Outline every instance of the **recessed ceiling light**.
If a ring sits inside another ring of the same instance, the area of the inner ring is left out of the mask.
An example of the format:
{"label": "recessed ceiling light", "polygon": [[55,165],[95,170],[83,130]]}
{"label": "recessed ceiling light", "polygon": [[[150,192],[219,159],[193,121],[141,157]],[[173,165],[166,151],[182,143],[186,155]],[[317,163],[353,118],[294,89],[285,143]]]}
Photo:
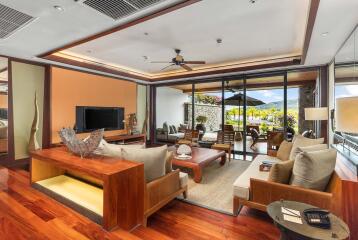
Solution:
{"label": "recessed ceiling light", "polygon": [[92,54],[92,50],[87,50],[86,52],[90,54],[91,52]]}
{"label": "recessed ceiling light", "polygon": [[144,35],[147,36],[150,34],[147,32],[145,32]]}
{"label": "recessed ceiling light", "polygon": [[144,61],[148,60],[148,56],[143,56]]}
{"label": "recessed ceiling light", "polygon": [[323,32],[321,35],[325,37],[326,36],[330,33],[326,32]]}
{"label": "recessed ceiling light", "polygon": [[60,11],[64,11],[64,8],[58,5],[54,5],[56,6],[52,6],[57,10]]}
{"label": "recessed ceiling light", "polygon": [[256,0],[249,0],[249,2],[253,4],[256,3]]}
{"label": "recessed ceiling light", "polygon": [[223,43],[222,42],[222,39],[220,38],[219,38],[215,41],[219,44]]}

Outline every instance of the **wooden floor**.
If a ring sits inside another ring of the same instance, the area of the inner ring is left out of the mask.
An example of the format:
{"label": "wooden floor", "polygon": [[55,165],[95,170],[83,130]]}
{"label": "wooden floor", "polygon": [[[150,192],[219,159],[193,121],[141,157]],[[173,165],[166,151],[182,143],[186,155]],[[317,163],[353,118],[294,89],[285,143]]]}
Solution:
{"label": "wooden floor", "polygon": [[29,173],[23,170],[10,170],[0,167],[0,240],[7,240],[47,240],[51,239],[62,240],[73,239],[77,240],[124,239],[134,240],[143,239],[147,240],[176,239],[244,239],[278,239],[279,233],[266,214],[258,211],[244,208],[240,217],[233,217],[198,207],[176,200],[172,202],[150,218],[147,227],[139,227],[130,233],[121,230],[117,230],[110,233],[105,231],[101,227],[29,186]]}

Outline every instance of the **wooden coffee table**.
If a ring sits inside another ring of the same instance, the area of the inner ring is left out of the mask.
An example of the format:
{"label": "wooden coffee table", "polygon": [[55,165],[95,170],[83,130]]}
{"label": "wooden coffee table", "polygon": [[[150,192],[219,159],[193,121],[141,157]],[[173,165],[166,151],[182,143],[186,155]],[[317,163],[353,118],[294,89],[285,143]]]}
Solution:
{"label": "wooden coffee table", "polygon": [[210,163],[218,159],[219,158],[221,158],[220,165],[224,165],[226,161],[226,155],[225,151],[218,150],[205,148],[196,147],[192,147],[192,158],[188,160],[180,160],[174,157],[173,158],[172,163],[173,165],[192,169],[194,174],[194,180],[196,183],[200,183],[202,178],[202,169]]}

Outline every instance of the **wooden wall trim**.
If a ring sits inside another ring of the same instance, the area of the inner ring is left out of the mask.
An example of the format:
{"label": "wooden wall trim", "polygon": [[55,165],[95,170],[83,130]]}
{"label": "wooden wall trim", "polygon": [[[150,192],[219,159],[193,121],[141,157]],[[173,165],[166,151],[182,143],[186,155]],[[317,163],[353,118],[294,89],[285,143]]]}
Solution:
{"label": "wooden wall trim", "polygon": [[47,65],[45,69],[44,88],[44,93],[43,114],[43,127],[42,144],[42,148],[50,148],[51,144],[51,87],[52,71],[52,67],[48,66]]}
{"label": "wooden wall trim", "polygon": [[306,28],[305,37],[304,41],[303,50],[301,58],[301,64],[304,64],[306,59],[307,54],[311,38],[315,21],[317,14],[320,1],[321,0],[311,0],[310,2],[309,13]]}
{"label": "wooden wall trim", "polygon": [[8,161],[14,161],[15,159],[15,152],[14,133],[14,122],[13,103],[13,88],[12,69],[12,61],[9,57],[8,62]]}

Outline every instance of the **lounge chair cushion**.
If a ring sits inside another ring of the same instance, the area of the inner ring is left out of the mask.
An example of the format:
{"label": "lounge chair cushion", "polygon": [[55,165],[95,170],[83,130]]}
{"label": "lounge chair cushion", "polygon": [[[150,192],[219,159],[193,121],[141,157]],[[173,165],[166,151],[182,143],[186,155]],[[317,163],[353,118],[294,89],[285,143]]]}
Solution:
{"label": "lounge chair cushion", "polygon": [[314,139],[306,138],[300,135],[296,135],[294,138],[293,144],[290,155],[289,160],[295,160],[296,155],[301,151],[297,151],[298,148],[301,147],[305,147],[314,145],[321,144],[324,142],[324,138]]}
{"label": "lounge chair cushion", "polygon": [[188,174],[183,172],[181,172],[179,173],[180,183],[180,187],[183,188],[186,186],[187,186],[188,182]]}
{"label": "lounge chair cushion", "polygon": [[253,178],[263,180],[267,180],[269,175],[269,172],[264,172],[259,170],[259,166],[261,165],[263,161],[271,161],[275,163],[281,161],[275,157],[268,156],[264,155],[258,155],[253,161],[249,167],[236,179],[233,185],[233,195],[240,198],[247,200],[249,200],[250,192],[250,179]]}
{"label": "lounge chair cushion", "polygon": [[289,142],[285,140],[280,144],[278,151],[277,152],[277,158],[283,161],[289,160],[289,159],[293,144],[292,142]]}
{"label": "lounge chair cushion", "polygon": [[123,159],[138,162],[144,163],[144,173],[146,182],[150,182],[165,175],[166,169],[166,162],[168,149],[166,144],[165,146],[143,149],[122,149],[122,155]]}

